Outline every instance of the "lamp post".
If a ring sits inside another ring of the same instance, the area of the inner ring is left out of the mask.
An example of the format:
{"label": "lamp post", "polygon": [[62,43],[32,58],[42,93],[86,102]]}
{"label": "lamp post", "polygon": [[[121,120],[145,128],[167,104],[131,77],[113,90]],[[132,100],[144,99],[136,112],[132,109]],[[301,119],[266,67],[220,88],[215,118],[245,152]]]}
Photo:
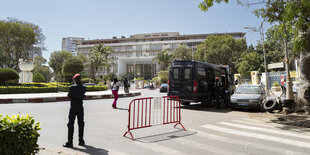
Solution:
{"label": "lamp post", "polygon": [[268,80],[267,76],[268,74],[267,70],[266,55],[264,43],[264,32],[263,25],[264,21],[263,21],[260,26],[259,28],[253,27],[244,27],[244,29],[248,29],[254,32],[260,32],[262,45],[263,47],[264,60],[265,76],[265,89],[268,96],[269,94],[268,84]]}

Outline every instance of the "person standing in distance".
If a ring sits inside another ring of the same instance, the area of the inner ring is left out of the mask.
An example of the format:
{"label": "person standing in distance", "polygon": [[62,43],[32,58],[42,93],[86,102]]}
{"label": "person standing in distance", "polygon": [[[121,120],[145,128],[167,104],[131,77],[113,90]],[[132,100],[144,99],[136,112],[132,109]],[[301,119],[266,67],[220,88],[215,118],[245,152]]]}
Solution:
{"label": "person standing in distance", "polygon": [[75,74],[73,78],[75,84],[71,85],[69,89],[68,95],[66,95],[70,98],[70,102],[69,121],[67,125],[68,127],[68,141],[62,146],[72,148],[73,146],[73,137],[74,129],[75,117],[77,116],[79,132],[78,134],[79,138],[79,143],[77,143],[81,146],[85,146],[85,142],[83,138],[84,132],[84,114],[83,101],[85,96],[86,88],[86,87],[82,85],[81,80],[81,75],[79,74]]}
{"label": "person standing in distance", "polygon": [[124,91],[125,93],[129,93],[129,87],[130,85],[128,83],[127,77],[125,77],[123,82],[124,84]]}
{"label": "person standing in distance", "polygon": [[114,82],[113,82],[111,90],[112,90],[112,94],[114,95],[114,101],[112,105],[112,106],[115,110],[117,107],[116,108],[116,103],[118,99],[118,92],[120,84],[119,83],[117,78],[114,78]]}

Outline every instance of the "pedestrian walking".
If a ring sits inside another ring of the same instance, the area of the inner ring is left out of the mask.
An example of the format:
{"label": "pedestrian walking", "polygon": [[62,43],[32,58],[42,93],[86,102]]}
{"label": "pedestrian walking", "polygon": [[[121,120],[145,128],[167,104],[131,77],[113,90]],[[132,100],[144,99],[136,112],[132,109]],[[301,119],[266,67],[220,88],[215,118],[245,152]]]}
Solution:
{"label": "pedestrian walking", "polygon": [[124,84],[124,91],[125,93],[129,93],[129,89],[130,85],[128,83],[127,77],[125,77],[123,82]]}
{"label": "pedestrian walking", "polygon": [[112,105],[112,106],[115,110],[117,107],[116,108],[116,104],[118,97],[118,92],[120,84],[119,83],[117,78],[114,78],[114,81],[112,85],[112,90],[111,88],[112,92],[113,96],[114,94],[114,101]]}
{"label": "pedestrian walking", "polygon": [[84,135],[84,115],[83,100],[85,96],[86,88],[86,87],[82,85],[81,80],[81,76],[80,74],[76,74],[73,78],[75,84],[71,85],[69,89],[68,95],[67,95],[70,99],[70,100],[69,121],[67,125],[68,127],[68,141],[62,146],[72,148],[73,146],[73,137],[74,129],[75,117],[77,117],[78,123],[78,131],[79,141],[78,145],[83,146],[85,145],[85,142],[83,137]]}

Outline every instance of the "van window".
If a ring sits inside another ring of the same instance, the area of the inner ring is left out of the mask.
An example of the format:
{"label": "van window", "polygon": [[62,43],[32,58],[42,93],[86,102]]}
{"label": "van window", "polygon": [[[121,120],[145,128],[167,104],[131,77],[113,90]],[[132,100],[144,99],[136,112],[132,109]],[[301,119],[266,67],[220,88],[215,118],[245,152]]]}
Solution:
{"label": "van window", "polygon": [[204,68],[198,68],[198,79],[205,81],[206,81],[206,72]]}
{"label": "van window", "polygon": [[191,76],[190,78],[191,69],[189,68],[185,68],[184,71],[184,80],[190,80]]}
{"label": "van window", "polygon": [[209,69],[207,69],[207,80],[210,81],[214,81],[215,80],[214,77],[213,71]]}
{"label": "van window", "polygon": [[173,70],[172,77],[173,75],[173,80],[179,80],[179,76],[180,72],[179,74],[179,68],[173,68],[172,72]]}

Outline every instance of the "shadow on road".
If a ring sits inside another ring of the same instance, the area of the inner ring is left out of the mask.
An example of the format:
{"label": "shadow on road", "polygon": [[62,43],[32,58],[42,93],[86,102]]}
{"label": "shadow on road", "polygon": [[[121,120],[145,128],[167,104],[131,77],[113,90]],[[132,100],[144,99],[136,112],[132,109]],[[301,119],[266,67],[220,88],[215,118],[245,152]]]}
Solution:
{"label": "shadow on road", "polygon": [[278,128],[280,128],[284,130],[293,130],[297,128],[295,127],[300,127],[299,130],[299,131],[304,132],[310,132],[310,116],[308,115],[277,115],[276,117],[271,120],[270,121],[274,123],[280,124],[283,126],[278,126]]}
{"label": "shadow on road", "polygon": [[150,136],[141,137],[134,139],[137,141],[144,143],[155,143],[157,142],[169,140],[182,137],[190,136],[198,133],[194,131],[188,131],[190,130],[184,131],[183,129],[179,128],[179,130],[165,133],[152,135]]}
{"label": "shadow on road", "polygon": [[79,148],[73,147],[72,149],[76,150],[77,151],[83,152],[89,154],[95,155],[96,154],[104,155],[108,155],[108,152],[110,152],[104,149],[94,147],[89,145],[84,145],[86,146],[81,146],[85,148]]}
{"label": "shadow on road", "polygon": [[234,108],[234,109],[222,107],[223,108],[208,107],[201,104],[192,104],[194,105],[182,106],[181,105],[181,109],[195,110],[200,111],[216,112],[219,113],[227,113],[233,111],[247,112],[254,113],[259,113],[262,111],[259,109],[245,109],[237,108],[239,109]]}
{"label": "shadow on road", "polygon": [[116,108],[119,110],[123,110],[128,111],[128,108]]}

